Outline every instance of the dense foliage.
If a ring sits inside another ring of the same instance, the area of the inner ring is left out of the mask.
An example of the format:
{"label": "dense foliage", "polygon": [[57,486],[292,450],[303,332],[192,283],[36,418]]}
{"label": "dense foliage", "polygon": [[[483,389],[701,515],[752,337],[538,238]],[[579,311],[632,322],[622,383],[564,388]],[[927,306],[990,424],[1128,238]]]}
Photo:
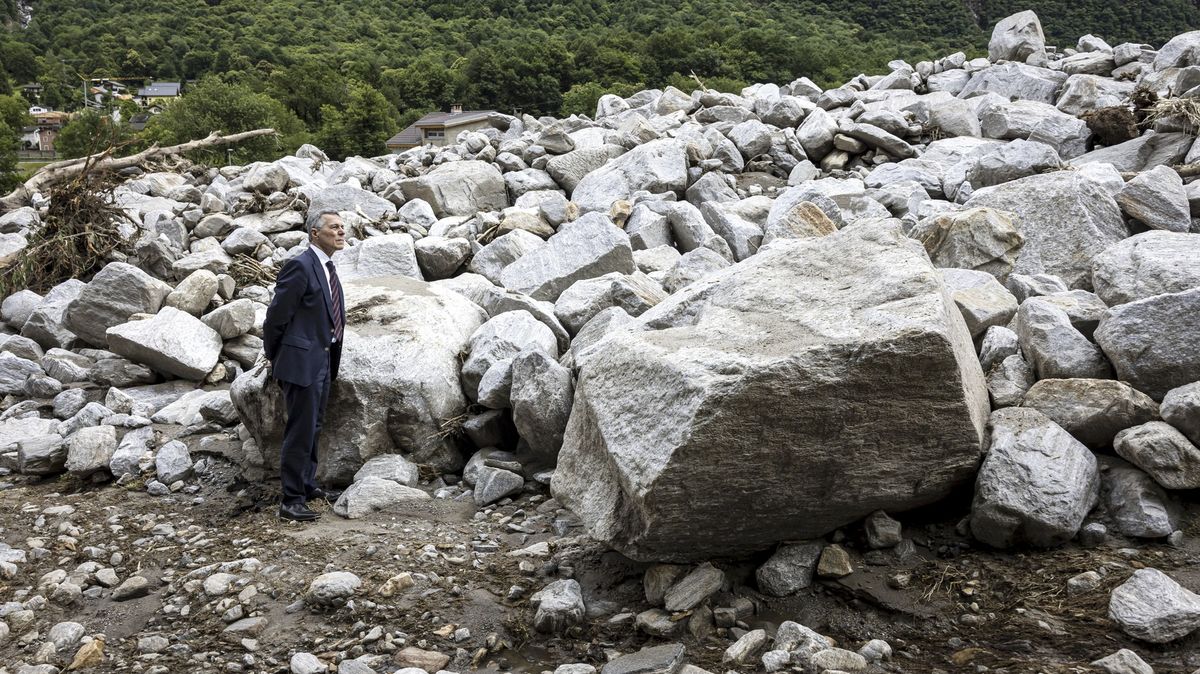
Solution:
{"label": "dense foliage", "polygon": [[[604,91],[630,92],[646,86],[692,85],[691,73],[718,88],[734,89],[756,81],[786,82],[803,75],[828,86],[863,72],[880,72],[891,59],[921,60],[962,49],[974,56],[983,52],[992,23],[1025,5],[1012,0],[825,0],[360,0],[352,3],[329,0],[36,0],[30,27],[0,30],[0,63],[13,82],[39,81],[45,88],[42,103],[69,110],[80,100],[80,76],[151,77],[166,80],[216,79],[239,94],[271,97],[315,139],[354,152],[382,147],[375,141],[427,111],[451,105],[543,114],[591,113],[596,98]],[[1191,0],[1115,3],[1110,0],[1047,0],[1036,7],[1052,41],[1069,47],[1080,34],[1092,32],[1114,42],[1133,40],[1160,43],[1173,34],[1200,26],[1200,11]],[[165,127],[179,132],[206,118],[188,113],[189,123],[167,120]],[[283,114],[257,98],[250,106],[268,117]]]}
{"label": "dense foliage", "polygon": [[7,142],[0,142],[0,195],[5,194],[20,182],[19,176],[17,172],[17,163],[16,141],[23,125],[29,122],[29,118],[25,101],[19,97],[10,95],[0,95],[0,138]]}

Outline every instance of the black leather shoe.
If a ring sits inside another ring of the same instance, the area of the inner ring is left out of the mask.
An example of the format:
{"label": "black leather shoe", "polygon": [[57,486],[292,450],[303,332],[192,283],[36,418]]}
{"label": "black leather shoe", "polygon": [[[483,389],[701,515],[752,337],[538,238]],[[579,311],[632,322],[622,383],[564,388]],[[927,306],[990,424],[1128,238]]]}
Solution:
{"label": "black leather shoe", "polygon": [[282,519],[303,522],[312,521],[319,518],[320,514],[311,510],[304,504],[282,504],[279,509],[278,516]]}
{"label": "black leather shoe", "polygon": [[316,488],[308,498],[308,501],[322,499],[331,504],[335,503],[342,494],[343,490]]}

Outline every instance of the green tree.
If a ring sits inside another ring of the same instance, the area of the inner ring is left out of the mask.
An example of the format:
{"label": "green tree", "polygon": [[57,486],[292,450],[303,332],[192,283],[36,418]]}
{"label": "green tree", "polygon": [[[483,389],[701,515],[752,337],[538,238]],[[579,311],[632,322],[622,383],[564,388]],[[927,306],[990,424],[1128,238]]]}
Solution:
{"label": "green tree", "polygon": [[29,104],[25,99],[17,95],[0,95],[0,121],[3,121],[9,127],[18,131],[24,126],[31,123],[32,119],[28,113]]}
{"label": "green tree", "polygon": [[431,52],[423,54],[409,62],[402,68],[384,70],[381,75],[380,91],[401,111],[447,110],[451,104],[465,102],[470,85],[464,70],[466,63],[462,58],[452,55]]}
{"label": "green tree", "polygon": [[598,100],[605,94],[613,94],[624,97],[629,96],[646,87],[641,84],[617,83],[608,85],[604,85],[597,82],[585,82],[574,85],[563,94],[560,115],[565,117],[574,114],[586,115],[590,117],[595,115]]}
{"label": "green tree", "polygon": [[347,89],[343,79],[335,70],[320,59],[313,57],[307,57],[289,66],[273,70],[268,76],[269,88],[273,97],[280,101],[299,117],[311,129],[319,128],[321,121],[321,110],[323,106],[339,104]]}
{"label": "green tree", "polygon": [[21,183],[18,165],[17,144],[19,140],[19,129],[15,130],[4,121],[0,120],[0,195],[6,194]]}
{"label": "green tree", "polygon": [[31,82],[37,78],[38,72],[36,55],[33,49],[28,45],[13,41],[0,42],[0,63],[11,78],[20,84]]}
{"label": "green tree", "polygon": [[[308,139],[302,122],[280,102],[244,84],[228,83],[217,77],[209,77],[204,79],[160,114],[153,117],[143,133],[144,139],[165,144],[173,144],[206,137],[213,131],[229,134],[263,128],[274,128],[279,135],[279,139],[267,137],[253,139],[235,147],[233,154],[234,160],[241,163],[278,158],[280,154],[290,152]],[[208,152],[201,155],[202,160],[217,163],[223,159],[223,152]]]}
{"label": "green tree", "polygon": [[114,122],[111,116],[99,113],[94,110],[88,110],[74,116],[61,130],[55,141],[55,149],[66,158],[80,157],[117,146],[129,140],[133,135],[125,118],[120,122]]}
{"label": "green tree", "polygon": [[0,193],[6,194],[21,182],[18,166],[17,150],[21,128],[31,120],[28,114],[28,104],[22,97],[11,95],[0,95]]}
{"label": "green tree", "polygon": [[380,92],[364,82],[353,81],[348,84],[344,104],[337,106],[325,105],[321,112],[323,120],[318,136],[318,145],[332,158],[342,158],[353,155],[376,156],[386,152],[385,141],[399,130],[399,116],[395,108]]}

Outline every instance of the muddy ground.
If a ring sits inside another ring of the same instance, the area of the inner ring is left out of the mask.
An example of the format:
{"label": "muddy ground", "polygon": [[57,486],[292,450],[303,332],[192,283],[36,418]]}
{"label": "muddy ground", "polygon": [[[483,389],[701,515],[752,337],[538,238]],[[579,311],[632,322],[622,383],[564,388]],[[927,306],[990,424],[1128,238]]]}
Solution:
{"label": "muddy ground", "polygon": [[[12,485],[0,492],[0,540],[15,548],[44,547],[50,552],[21,565],[17,577],[0,581],[0,603],[29,600],[43,574],[98,558],[106,567],[114,551],[124,557],[114,567],[121,580],[136,573],[152,580],[150,595],[121,602],[112,601],[110,590],[67,607],[49,602],[33,623],[42,635],[56,622],[72,619],[106,640],[104,659],[92,672],[286,671],[292,653],[307,650],[331,664],[345,657],[380,653],[376,671],[394,672],[390,650],[413,645],[448,655],[454,671],[542,671],[570,661],[602,665],[610,656],[669,641],[636,633],[631,616],[648,608],[640,580],[647,565],[633,562],[588,539],[570,514],[560,510],[541,486],[499,506],[478,511],[472,502],[434,500],[356,520],[344,520],[327,511],[317,524],[284,523],[275,518],[272,487],[239,483],[227,468],[200,478],[195,492],[152,497],[139,485],[87,485],[68,477],[39,481],[9,476]],[[1089,550],[1076,546],[1011,554],[981,549],[954,531],[968,504],[956,501],[900,517],[917,551],[901,561],[893,551],[865,557],[862,529],[848,526],[839,536],[855,556],[856,573],[838,580],[822,580],[792,598],[762,597],[753,587],[754,568],[765,556],[713,561],[727,572],[729,591],[714,597],[713,606],[731,605],[735,596],[751,599],[756,611],[743,622],[770,630],[782,620],[795,620],[855,649],[869,639],[887,639],[896,652],[884,670],[902,672],[1086,672],[1089,662],[1126,647],[1135,650],[1159,672],[1190,673],[1200,667],[1200,632],[1166,647],[1140,643],[1122,634],[1107,617],[1108,592],[1141,566],[1158,567],[1192,589],[1200,588],[1200,507],[1192,500],[1183,545],[1117,540]],[[246,613],[270,619],[252,651],[223,635],[228,604],[185,589],[187,572],[210,564],[253,557],[263,566],[249,575],[258,595],[245,602]],[[590,611],[587,623],[558,638],[533,633],[529,595],[564,575],[581,581]],[[311,578],[331,570],[352,571],[365,582],[351,606],[317,613],[297,603]],[[716,673],[731,670],[719,660],[734,636],[720,628],[702,640],[683,635],[690,662]],[[32,662],[38,644],[19,644],[24,629],[0,644],[0,663]],[[1090,569],[1106,574],[1100,589],[1068,597],[1065,580]],[[387,599],[377,592],[386,580],[404,572],[417,573],[415,586]],[[138,636],[166,636],[174,647],[153,656],[137,655]],[[544,542],[551,548],[547,556],[509,554]],[[391,643],[363,638],[375,626],[393,638]],[[66,505],[76,509],[67,515],[43,515],[45,508]],[[471,636],[455,643],[453,631],[467,627]]]}

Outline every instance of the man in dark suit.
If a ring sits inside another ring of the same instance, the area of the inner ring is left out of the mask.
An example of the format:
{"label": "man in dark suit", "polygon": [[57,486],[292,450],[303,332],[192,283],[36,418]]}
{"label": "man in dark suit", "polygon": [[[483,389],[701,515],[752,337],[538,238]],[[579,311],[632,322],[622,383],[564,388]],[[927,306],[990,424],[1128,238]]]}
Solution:
{"label": "man in dark suit", "polygon": [[309,215],[307,222],[310,236],[309,248],[286,262],[277,276],[274,296],[266,314],[263,327],[263,346],[274,377],[282,386],[287,412],[285,431],[281,449],[280,476],[283,495],[278,517],[298,521],[314,521],[320,515],[306,506],[307,501],[315,499],[336,500],[340,492],[321,488],[316,481],[318,439],[332,383],[336,378],[343,344],[345,308],[341,284],[330,256],[345,246],[344,229],[340,216],[333,210]]}

